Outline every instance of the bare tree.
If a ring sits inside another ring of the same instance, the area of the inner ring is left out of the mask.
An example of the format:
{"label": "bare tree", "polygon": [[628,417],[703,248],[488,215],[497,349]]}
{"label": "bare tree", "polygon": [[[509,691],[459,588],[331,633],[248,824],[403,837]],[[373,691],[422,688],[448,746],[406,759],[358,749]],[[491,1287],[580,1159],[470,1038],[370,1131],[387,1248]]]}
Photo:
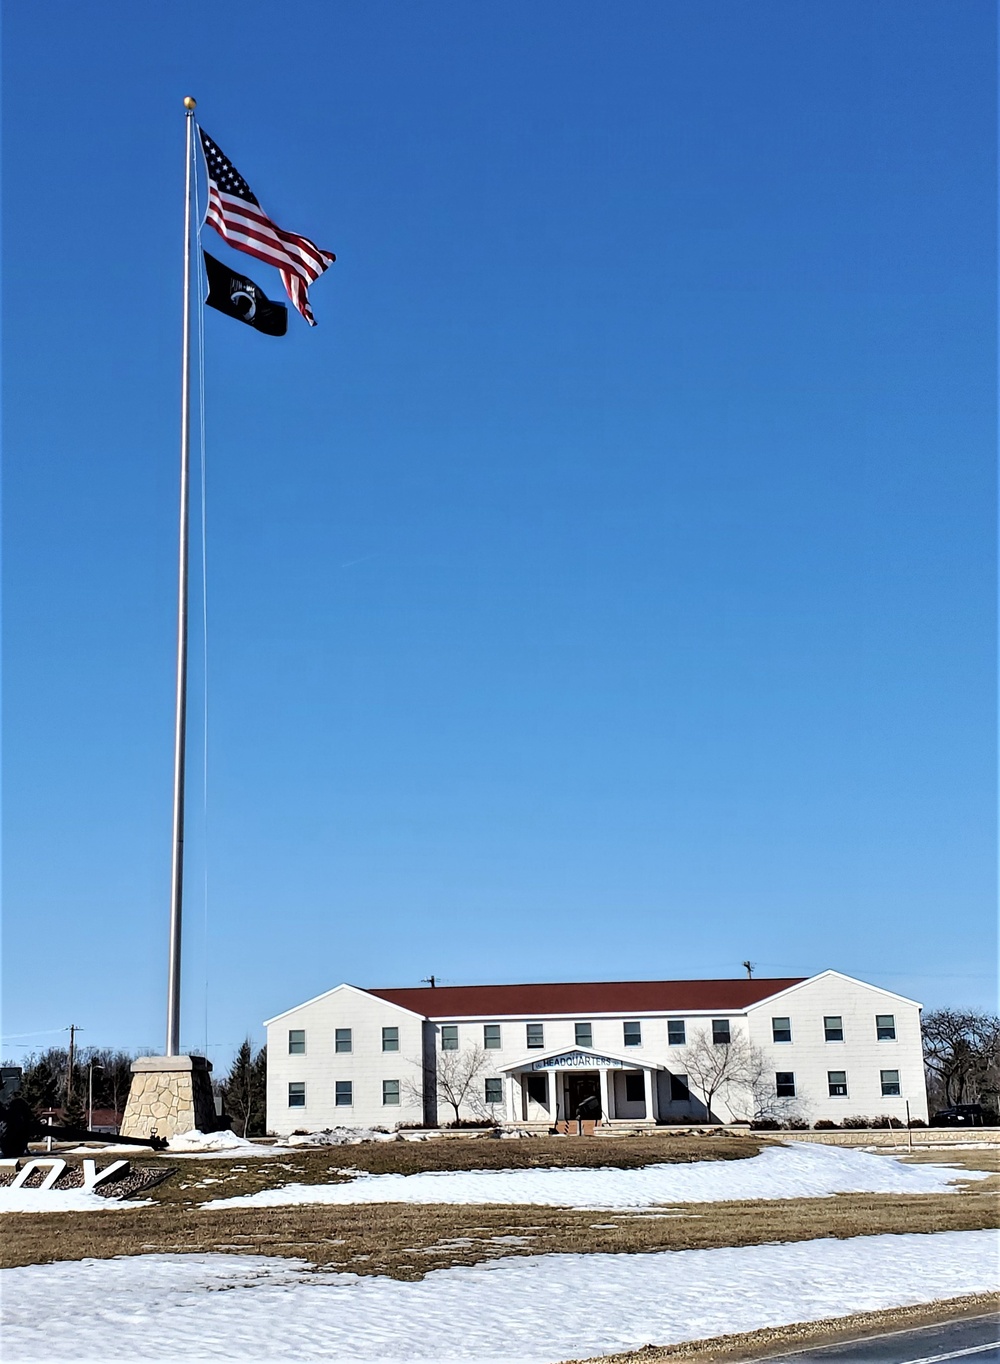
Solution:
{"label": "bare tree", "polygon": [[[485,1101],[484,1086],[479,1082],[492,1067],[490,1056],[480,1046],[459,1050],[438,1052],[436,1069],[436,1090],[438,1099],[452,1108],[456,1125],[461,1119],[460,1109],[463,1105],[478,1118],[486,1119],[490,1117],[490,1108]],[[421,1102],[422,1088],[414,1081],[405,1081],[405,1088],[408,1096],[415,1102]]]}
{"label": "bare tree", "polygon": [[938,1008],[925,1015],[922,1022],[924,1056],[932,1102],[940,1106],[968,1103],[981,1103],[985,1106],[996,1107],[1000,1093],[1000,1017],[980,1012]]}
{"label": "bare tree", "polygon": [[765,1106],[769,1110],[776,1101],[765,1054],[740,1033],[736,1033],[728,1043],[715,1044],[707,1034],[701,1033],[681,1052],[680,1061],[687,1074],[689,1086],[696,1091],[711,1118],[714,1099],[721,1094],[734,1114],[747,1119],[765,1117]]}

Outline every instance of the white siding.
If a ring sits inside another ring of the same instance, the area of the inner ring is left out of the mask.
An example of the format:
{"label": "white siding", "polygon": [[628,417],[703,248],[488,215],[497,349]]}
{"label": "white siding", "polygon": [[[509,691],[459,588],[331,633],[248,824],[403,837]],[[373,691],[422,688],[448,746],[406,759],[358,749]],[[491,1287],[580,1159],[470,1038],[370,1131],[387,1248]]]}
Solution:
{"label": "white siding", "polygon": [[[280,1135],[339,1126],[384,1127],[391,1130],[399,1123],[422,1123],[423,1105],[413,1089],[421,1090],[422,1054],[422,1021],[418,1016],[351,986],[340,986],[318,999],[283,1014],[268,1025],[267,1131]],[[400,1081],[400,1105],[383,1105],[383,1080]],[[335,1104],[335,1086],[337,1081],[351,1081],[353,1103],[348,1107]],[[399,1028],[399,1051],[382,1052],[382,1027]],[[353,1049],[349,1054],[335,1051],[335,1029],[351,1028]],[[306,1106],[290,1108],[288,1098],[290,1082],[305,1083]],[[289,1030],[305,1031],[305,1055],[289,1054]]]}
{"label": "white siding", "polygon": [[[796,1099],[775,1104],[776,1116],[798,1116],[809,1121],[887,1114],[905,1121],[907,1099],[912,1118],[927,1118],[920,1034],[920,1009],[916,1003],[834,972],[826,972],[746,1010],[591,1017],[558,1016],[424,1019],[347,984],[282,1015],[268,1024],[268,1130],[278,1134],[336,1126],[382,1126],[453,1120],[453,1110],[434,1090],[434,1068],[441,1062],[441,1027],[457,1026],[460,1058],[479,1048],[485,1063],[459,1113],[462,1119],[548,1120],[550,1109],[525,1104],[519,1077],[503,1070],[547,1054],[578,1049],[576,1024],[590,1024],[593,1051],[654,1069],[655,1109],[662,1121],[705,1118],[705,1111],[692,1081],[690,1101],[671,1099],[670,1074],[688,1074],[684,1050],[703,1035],[711,1039],[713,1018],[728,1019],[733,1037],[744,1035],[766,1054],[772,1082],[777,1071],[795,1074]],[[745,1095],[722,1090],[713,1100],[714,1115],[724,1123],[750,1115]],[[611,1084],[618,1118],[638,1118],[645,1105],[625,1101],[623,1073],[612,1072]],[[827,1014],[843,1018],[844,1042],[825,1042],[824,1019]],[[504,1103],[490,1109],[485,1105],[486,1078],[503,1080]],[[773,1017],[790,1018],[793,1041],[779,1044],[771,1038]],[[894,1015],[896,1040],[877,1041],[877,1014]],[[829,1096],[828,1071],[846,1071],[848,1096]],[[684,1018],[686,1046],[668,1045],[668,1020]],[[899,1071],[900,1096],[882,1096],[881,1071]],[[306,1055],[288,1055],[288,1033],[301,1028],[306,1034]],[[306,1084],[306,1107],[289,1108],[288,1087],[292,1081]],[[354,1049],[348,1054],[335,1052],[335,1029],[351,1028]],[[382,1104],[382,1081],[400,1081],[400,1105]],[[399,1052],[382,1052],[382,1027],[399,1028]],[[335,1105],[337,1080],[353,1083],[352,1106]],[[625,1021],[641,1023],[641,1044],[625,1046]],[[543,1024],[543,1047],[527,1047],[527,1024]],[[501,1046],[485,1049],[484,1028],[488,1024],[499,1025]],[[426,1007],[440,1003],[429,989]],[[426,1106],[420,1099],[427,1073]]]}
{"label": "white siding", "polygon": [[[821,1119],[843,1122],[844,1117],[889,1115],[905,1123],[907,1099],[912,1118],[928,1119],[922,1055],[919,1006],[896,995],[833,973],[825,973],[748,1010],[751,1040],[769,1056],[775,1071],[794,1072],[797,1095],[788,1108],[811,1123]],[[895,1017],[896,1041],[877,1041],[876,1016],[880,1014],[891,1014]],[[881,1095],[881,1070],[898,1070],[901,1090],[899,1098]],[[772,1017],[788,1017],[791,1021],[792,1043],[775,1043],[772,1039]],[[825,1041],[824,1016],[840,1016],[843,1020],[844,1042]],[[828,1081],[829,1071],[844,1071],[847,1076],[847,1097],[830,1097]]]}

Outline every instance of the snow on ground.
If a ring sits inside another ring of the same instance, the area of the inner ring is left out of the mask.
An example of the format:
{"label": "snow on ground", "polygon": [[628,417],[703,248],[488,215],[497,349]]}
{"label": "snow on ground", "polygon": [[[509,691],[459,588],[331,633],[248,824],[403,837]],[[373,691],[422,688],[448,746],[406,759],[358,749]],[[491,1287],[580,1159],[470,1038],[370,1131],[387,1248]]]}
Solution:
{"label": "snow on ground", "polygon": [[315,1274],[300,1260],[219,1255],[156,1255],[42,1265],[3,1271],[4,1364],[77,1364],[118,1360],[166,1363],[240,1359],[256,1364],[317,1361],[458,1364],[539,1364],[782,1325],[990,1291],[997,1285],[995,1232],[982,1231],[880,1236],[720,1249],[652,1253],[528,1256],[434,1271],[418,1282],[339,1274]]}
{"label": "snow on ground", "polygon": [[252,1157],[288,1154],[291,1149],[288,1145],[265,1144],[242,1137],[230,1130],[205,1133],[195,1128],[168,1138],[167,1149],[168,1155],[203,1155],[215,1157]]}
{"label": "snow on ground", "polygon": [[100,1195],[80,1188],[60,1190],[55,1188],[50,1190],[0,1187],[0,1214],[9,1213],[79,1212],[142,1207],[151,1203],[149,1199],[124,1199]]}
{"label": "snow on ground", "polygon": [[287,1138],[288,1145],[293,1147],[302,1146],[334,1146],[359,1144],[363,1142],[384,1142],[397,1140],[397,1133],[377,1129],[338,1127],[310,1133],[293,1135]]}
{"label": "snow on ground", "polygon": [[[655,1165],[635,1169],[601,1168],[564,1168],[500,1169],[373,1175],[362,1172],[349,1183],[305,1185],[298,1182],[252,1194],[205,1202],[204,1208],[284,1206],[298,1204],[358,1204],[362,1203],[475,1204],[481,1203],[606,1208],[649,1207],[657,1204],[816,1197],[855,1192],[894,1193],[957,1192],[955,1169],[928,1164],[910,1165],[891,1157],[856,1150],[800,1144],[770,1146],[753,1158]],[[965,1171],[961,1178],[987,1178],[986,1172]]]}

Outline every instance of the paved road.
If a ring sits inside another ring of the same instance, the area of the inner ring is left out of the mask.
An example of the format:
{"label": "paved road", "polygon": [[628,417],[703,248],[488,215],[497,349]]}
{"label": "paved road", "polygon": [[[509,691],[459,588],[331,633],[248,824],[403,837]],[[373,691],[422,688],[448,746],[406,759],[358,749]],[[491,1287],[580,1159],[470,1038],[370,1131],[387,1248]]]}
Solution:
{"label": "paved road", "polygon": [[782,1355],[767,1357],[767,1364],[866,1364],[936,1364],[954,1360],[958,1364],[1000,1364],[1000,1313],[992,1313],[903,1331],[893,1331],[853,1341],[824,1346],[812,1346]]}

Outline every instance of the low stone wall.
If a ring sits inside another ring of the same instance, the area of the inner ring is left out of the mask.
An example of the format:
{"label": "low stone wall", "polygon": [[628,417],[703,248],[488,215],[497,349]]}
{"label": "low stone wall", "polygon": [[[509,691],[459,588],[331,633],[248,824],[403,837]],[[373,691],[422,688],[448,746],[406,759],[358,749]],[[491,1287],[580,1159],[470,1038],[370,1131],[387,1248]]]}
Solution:
{"label": "low stone wall", "polygon": [[763,1138],[812,1142],[850,1147],[868,1147],[873,1146],[908,1149],[931,1148],[970,1144],[1000,1145],[1000,1127],[970,1127],[964,1128],[866,1129],[769,1132],[754,1132],[754,1136]]}

